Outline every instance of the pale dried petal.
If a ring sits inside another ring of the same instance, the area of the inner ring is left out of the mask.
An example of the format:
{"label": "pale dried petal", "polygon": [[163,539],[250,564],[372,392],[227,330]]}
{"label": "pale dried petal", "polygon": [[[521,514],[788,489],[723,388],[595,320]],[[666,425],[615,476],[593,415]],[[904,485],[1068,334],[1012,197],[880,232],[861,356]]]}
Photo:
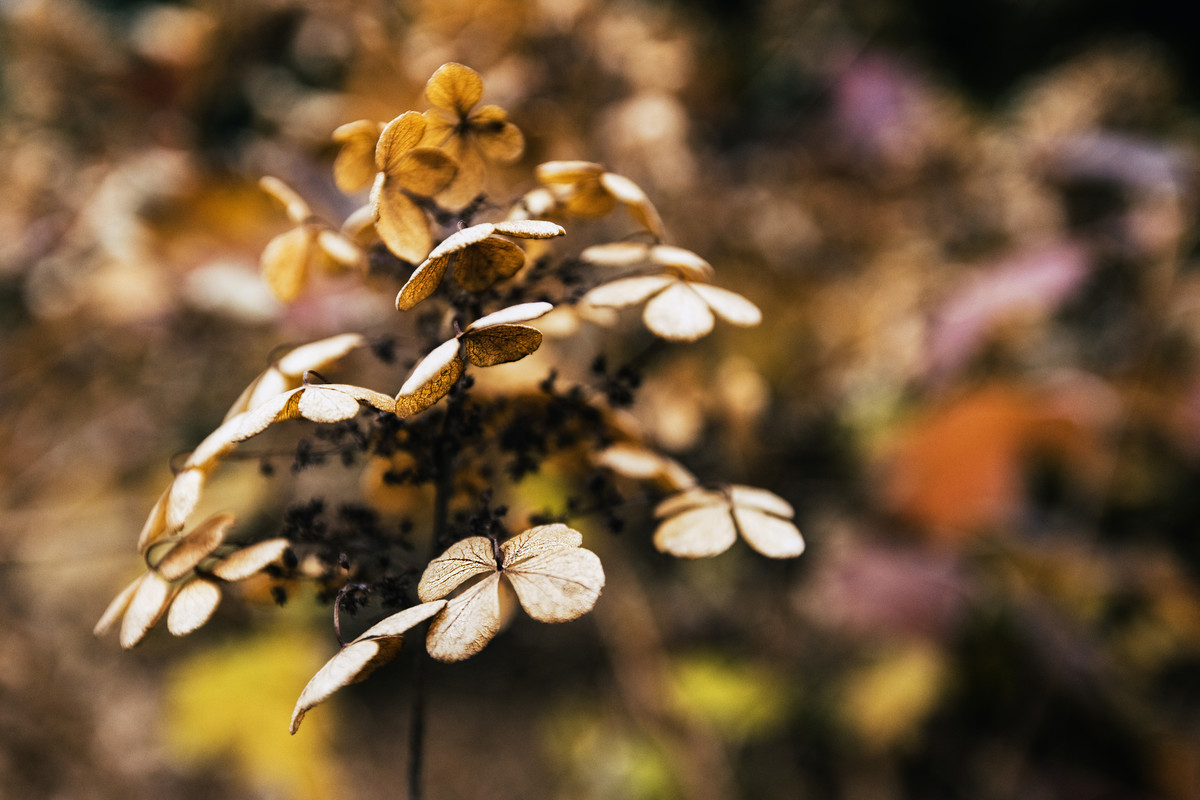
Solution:
{"label": "pale dried petal", "polygon": [[692,283],[691,288],[698,293],[716,314],[729,323],[740,326],[749,327],[758,325],[762,319],[761,311],[756,305],[737,293],[718,287],[704,284]]}
{"label": "pale dried petal", "polygon": [[143,574],[128,585],[111,601],[94,627],[92,632],[96,636],[102,636],[112,629],[117,620],[125,612],[144,577]]}
{"label": "pale dried petal", "polygon": [[323,388],[333,391],[337,391],[354,399],[359,403],[369,405],[378,410],[394,414],[394,398],[379,392],[360,386],[348,384],[326,384]]}
{"label": "pale dried petal", "polygon": [[358,413],[359,404],[356,399],[340,391],[324,386],[309,386],[304,388],[299,398],[299,410],[302,418],[321,423],[333,423],[352,418]]}
{"label": "pale dried petal", "polygon": [[375,168],[378,172],[394,175],[399,171],[402,158],[420,143],[426,131],[426,120],[419,112],[409,111],[400,115],[388,123],[380,134],[375,151]]}
{"label": "pale dried petal", "polygon": [[238,435],[241,429],[241,422],[235,418],[224,422],[216,429],[201,441],[186,460],[184,464],[184,468],[197,468],[207,471],[214,467],[218,459],[231,451],[238,440]]}
{"label": "pale dried petal", "polygon": [[475,70],[460,64],[451,62],[443,65],[433,74],[427,83],[425,93],[431,105],[452,112],[461,117],[466,117],[472,107],[476,105],[482,97],[483,85],[481,77]]}
{"label": "pale dried petal", "polygon": [[696,480],[692,474],[676,461],[646,448],[626,443],[618,443],[607,448],[595,456],[594,460],[598,465],[614,471],[624,476],[638,480],[662,480],[675,489],[682,489],[694,485]]}
{"label": "pale dried petal", "polygon": [[603,166],[597,163],[584,161],[554,161],[541,163],[535,169],[535,174],[539,182],[549,184],[570,184],[589,179],[597,179],[604,171]]}
{"label": "pale dried petal", "polygon": [[391,615],[372,626],[355,640],[360,641],[368,639],[390,637],[399,637],[412,628],[440,611],[447,605],[447,601],[439,599],[413,606]]}
{"label": "pale dried petal", "polygon": [[172,492],[173,482],[161,494],[153,507],[139,535],[137,549],[139,553],[144,553],[149,546],[161,538],[167,531],[166,512]]}
{"label": "pale dried petal", "polygon": [[654,245],[648,251],[649,259],[654,263],[674,269],[684,277],[690,280],[706,281],[710,280],[714,272],[712,265],[697,254],[687,249],[669,245]]}
{"label": "pale dried petal", "polygon": [[459,354],[459,343],[455,338],[444,343],[428,354],[417,366],[414,371],[402,386],[396,398],[396,413],[401,416],[410,416],[428,408],[448,392],[463,373],[464,363]]}
{"label": "pale dried petal", "polygon": [[122,621],[119,637],[121,648],[129,649],[138,644],[146,634],[159,620],[170,602],[172,593],[172,584],[151,571],[143,576],[129,603]]}
{"label": "pale dried petal", "polygon": [[555,223],[542,220],[508,220],[493,224],[494,232],[518,238],[533,239],[546,239],[565,235],[565,228]]}
{"label": "pale dried petal", "polygon": [[654,535],[654,544],[660,550],[682,558],[698,558],[716,555],[728,549],[737,538],[737,532],[728,505],[712,505],[699,507],[670,517],[660,524]]}
{"label": "pale dried petal", "polygon": [[481,223],[457,231],[442,241],[430,254],[430,259],[447,256],[483,241],[493,234],[496,226],[492,223]]}
{"label": "pale dried petal", "polygon": [[511,588],[500,579],[499,573],[493,573],[474,584],[450,600],[440,614],[434,618],[427,635],[427,652],[435,659],[446,662],[460,661],[474,655],[484,648],[500,629],[502,623],[504,595],[512,592]]}
{"label": "pale dried petal", "polygon": [[440,285],[443,279],[450,260],[449,256],[435,257],[431,256],[414,271],[397,295],[396,302],[397,309],[402,311],[409,310],[425,299],[432,295]]}
{"label": "pale dried petal", "polygon": [[456,283],[464,289],[473,292],[482,292],[500,280],[510,277],[520,270],[525,262],[525,252],[512,242],[497,236],[489,236],[484,240],[462,250],[456,255],[454,274]]}
{"label": "pale dried petal", "polygon": [[223,423],[228,421],[233,417],[256,407],[270,398],[288,390],[292,386],[294,381],[282,373],[277,364],[273,364],[246,387],[226,413]]}
{"label": "pale dried petal", "polygon": [[303,227],[296,227],[278,235],[270,240],[261,254],[260,267],[263,279],[279,300],[286,303],[292,301],[301,293],[308,279],[310,249],[313,243],[310,231]]}
{"label": "pale dried petal", "polygon": [[474,138],[476,144],[484,158],[502,164],[510,164],[519,159],[524,150],[525,144],[524,136],[519,127],[507,120],[507,112],[498,106],[488,105],[479,108],[470,118],[470,135]]}
{"label": "pale dried petal", "polygon": [[618,174],[605,172],[599,179],[600,184],[616,199],[627,206],[632,216],[658,239],[664,238],[665,233],[660,216],[643,190],[631,180]]}
{"label": "pale dried petal", "polygon": [[462,376],[464,366],[461,358],[458,354],[458,339],[452,339],[441,344],[423,359],[401,387],[396,399],[396,414],[403,416],[411,416],[425,410],[445,396]]}
{"label": "pale dried petal", "polygon": [[742,537],[755,550],[763,555],[773,558],[789,558],[801,555],[805,548],[805,543],[799,530],[791,521],[751,508],[734,507],[733,518]]}
{"label": "pale dried petal", "polygon": [[274,422],[297,418],[299,414],[299,397],[304,390],[303,386],[275,396],[261,403],[251,410],[232,418],[230,422],[236,424],[237,428],[234,437],[235,441],[240,442],[259,434]]}
{"label": "pale dried petal", "polygon": [[486,181],[487,169],[484,159],[474,146],[460,137],[454,137],[446,144],[445,149],[458,164],[458,171],[452,183],[435,197],[439,205],[450,210],[460,210],[472,201],[482,190]]}
{"label": "pale dried petal", "polygon": [[491,540],[485,537],[474,536],[455,543],[442,554],[430,562],[422,574],[417,590],[419,598],[425,602],[443,598],[466,581],[478,575],[495,571],[497,567]]}
{"label": "pale dried petal", "polygon": [[164,523],[164,533],[173,533],[181,529],[189,516],[198,504],[206,477],[206,472],[199,468],[189,468],[182,471],[177,475],[169,488],[169,495],[165,506]]}
{"label": "pale dried petal", "polygon": [[486,367],[520,360],[537,350],[544,338],[538,329],[522,325],[494,325],[484,328],[465,332],[460,339],[462,355],[468,362],[481,367]]}
{"label": "pale dried petal", "polygon": [[457,173],[458,166],[453,159],[442,150],[431,147],[419,147],[405,153],[399,160],[394,171],[389,172],[389,179],[394,179],[403,189],[423,197],[433,196],[450,185]]}
{"label": "pale dried petal", "polygon": [[300,195],[288,185],[281,180],[271,176],[265,176],[259,179],[259,187],[283,204],[290,220],[296,225],[300,225],[309,219],[312,215],[310,208]]}
{"label": "pale dried petal", "polygon": [[259,542],[228,555],[213,566],[211,572],[215,577],[228,582],[233,582],[243,580],[259,572],[267,566],[281,559],[290,546],[289,540],[285,538],[275,538]]}
{"label": "pale dried petal", "polygon": [[531,321],[545,315],[553,309],[553,304],[546,302],[529,302],[510,306],[479,318],[467,326],[465,333],[482,329],[494,325],[520,323]]}
{"label": "pale dried petal", "polygon": [[511,584],[522,606],[531,617],[543,622],[560,622],[572,620],[592,609],[606,580],[600,560],[596,554],[583,548],[575,547],[524,558],[511,565],[506,564],[503,574]]}
{"label": "pale dried petal", "polygon": [[582,534],[561,522],[533,527],[501,543],[500,548],[506,568],[519,564],[525,560],[565,549],[576,548],[582,544]]}
{"label": "pale dried petal", "polygon": [[217,584],[205,578],[196,578],[184,584],[176,594],[171,603],[167,618],[167,626],[170,633],[176,636],[184,636],[204,625],[211,617],[221,600],[221,591]]}
{"label": "pale dried petal", "polygon": [[376,231],[389,250],[398,257],[410,263],[419,263],[424,259],[433,243],[426,214],[401,189],[397,183],[385,179],[376,184],[377,190],[373,193]]}
{"label": "pale dried petal", "polygon": [[735,485],[728,488],[733,505],[739,508],[749,508],[791,519],[795,514],[794,508],[783,498],[765,489],[741,485]]}
{"label": "pale dried petal", "polygon": [[619,308],[640,303],[674,285],[678,285],[678,280],[670,276],[654,275],[656,276],[639,276],[620,279],[596,287],[588,291],[582,299],[583,303],[594,306]]}
{"label": "pale dried petal", "polygon": [[662,500],[654,510],[654,515],[657,519],[673,516],[687,510],[705,506],[722,505],[728,507],[729,503],[728,497],[722,492],[709,490],[699,487],[694,487]]}
{"label": "pale dried petal", "polygon": [[367,342],[366,338],[360,334],[352,333],[344,333],[299,346],[291,350],[277,361],[275,365],[282,374],[298,380],[309,370],[323,370],[355,349],[366,346]]}
{"label": "pale dried petal", "polygon": [[636,242],[613,242],[587,247],[580,254],[580,258],[585,261],[602,266],[617,267],[625,267],[646,262],[649,258],[650,249],[647,244]]}
{"label": "pale dried petal", "polygon": [[290,724],[290,733],[296,733],[307,711],[326,700],[340,688],[364,680],[374,669],[392,659],[399,650],[401,644],[399,638],[372,638],[350,643],[329,660],[314,676],[304,688],[294,709]]}
{"label": "pale dried petal", "polygon": [[328,229],[323,229],[316,235],[316,241],[321,250],[334,262],[341,267],[348,268],[354,268],[362,266],[365,262],[365,255],[360,247],[344,234]]}
{"label": "pale dried petal", "polygon": [[155,565],[155,569],[166,581],[174,581],[184,576],[219,546],[223,542],[228,531],[235,521],[234,515],[229,513],[219,513],[208,518],[185,536]]}
{"label": "pale dried petal", "polygon": [[707,304],[686,282],[678,281],[648,301],[643,312],[643,319],[648,329],[662,338],[675,341],[693,341],[702,337],[713,329],[714,317]]}
{"label": "pale dried petal", "polygon": [[343,144],[333,164],[333,174],[336,184],[341,191],[349,195],[370,184],[377,169],[375,162],[375,150],[383,127],[380,123],[368,120],[359,120],[340,126],[333,131],[332,139]]}

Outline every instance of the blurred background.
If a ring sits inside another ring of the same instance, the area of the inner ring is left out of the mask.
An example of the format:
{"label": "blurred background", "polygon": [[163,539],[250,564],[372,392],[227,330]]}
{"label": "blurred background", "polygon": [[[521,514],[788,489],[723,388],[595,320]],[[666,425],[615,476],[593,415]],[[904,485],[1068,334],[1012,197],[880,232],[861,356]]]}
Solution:
{"label": "blurred background", "polygon": [[[633,409],[658,445],[703,476],[770,488],[794,504],[809,550],[796,562],[768,562],[739,544],[718,559],[682,563],[652,551],[648,508],[631,509],[621,535],[587,532],[610,577],[594,615],[550,630],[524,618],[470,662],[429,669],[428,798],[1200,798],[1200,280],[1195,251],[1200,60],[1178,3],[1064,0],[701,0],[365,0],[148,2],[0,0],[0,610],[0,798],[305,798],[403,795],[412,651],[312,714],[295,738],[285,728],[298,691],[336,647],[325,612],[300,597],[284,607],[228,600],[212,624],[183,641],[158,632],[131,654],[90,632],[110,597],[137,573],[136,534],[168,479],[170,459],[205,436],[276,346],[349,330],[387,331],[396,285],[331,281],[284,309],[257,279],[258,253],[288,222],[255,183],[265,173],[290,181],[320,214],[337,223],[363,199],[338,195],[330,176],[335,126],[425,108],[424,81],[445,60],[470,64],[528,138],[524,159],[500,175],[514,198],[533,186],[532,165],[551,159],[594,159],[640,183],[661,210],[672,242],[706,256],[724,284],[763,307],[765,323],[751,330],[722,327],[701,343],[660,350]],[[261,502],[271,485],[244,490],[246,508]]]}

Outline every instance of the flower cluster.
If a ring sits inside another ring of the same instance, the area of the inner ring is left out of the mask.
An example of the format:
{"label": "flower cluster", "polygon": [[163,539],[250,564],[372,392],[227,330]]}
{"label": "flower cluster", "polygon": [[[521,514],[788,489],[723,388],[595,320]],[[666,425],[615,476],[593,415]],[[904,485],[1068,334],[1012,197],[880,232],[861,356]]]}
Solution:
{"label": "flower cluster", "polygon": [[[525,137],[498,106],[482,105],[483,80],[469,67],[447,63],[425,86],[430,110],[405,112],[387,123],[361,119],[336,129],[335,183],[346,193],[370,192],[341,226],[320,219],[284,181],[266,177],[261,186],[283,204],[293,226],[270,241],[262,257],[262,277],[283,302],[317,290],[321,273],[363,267],[377,256],[412,266],[395,300],[413,366],[394,392],[324,380],[353,351],[373,351],[388,363],[395,361],[395,343],[350,332],[290,349],[240,394],[220,425],[187,456],[149,515],[137,543],[147,570],[114,600],[95,629],[101,634],[121,619],[120,645],[135,646],[165,612],[171,634],[189,634],[213,616],[224,586],[261,573],[315,582],[319,596],[331,602],[340,639],[339,613],[370,608],[383,616],[339,650],[303,689],[292,717],[293,734],[307,711],[395,655],[404,635],[426,622],[425,649],[432,658],[453,662],[475,655],[498,633],[518,606],[543,623],[572,621],[593,609],[606,582],[600,559],[563,520],[581,512],[578,498],[565,498],[566,513],[542,518],[533,512],[513,536],[504,508],[491,501],[557,453],[582,454],[574,463],[588,491],[616,529],[612,508],[620,499],[606,475],[645,482],[659,497],[656,547],[685,558],[716,555],[741,536],[758,552],[773,558],[796,557],[804,545],[787,500],[759,488],[719,485],[708,489],[684,466],[649,449],[619,411],[638,384],[636,370],[622,366],[617,386],[562,382],[556,373],[503,399],[473,389],[475,370],[523,361],[544,345],[543,332],[533,324],[557,307],[579,306],[579,319],[613,323],[595,310],[644,303],[648,330],[668,340],[693,341],[711,332],[716,316],[743,327],[760,322],[759,309],[742,295],[712,285],[713,267],[697,254],[665,243],[664,223],[644,192],[629,179],[589,162],[549,162],[535,169],[540,186],[489,222],[472,219],[479,214],[491,164],[513,162],[521,156]],[[290,507],[280,536],[236,544],[228,540],[235,516],[220,512],[185,532],[213,473],[267,430],[314,433],[295,444],[294,470],[308,469],[335,452],[346,467],[365,464],[366,502],[338,507],[348,525],[335,536],[319,497]],[[607,214],[624,206],[643,237],[559,254],[569,223]],[[557,266],[564,274],[557,294],[547,286]],[[391,504],[379,500],[390,490],[404,490]]]}

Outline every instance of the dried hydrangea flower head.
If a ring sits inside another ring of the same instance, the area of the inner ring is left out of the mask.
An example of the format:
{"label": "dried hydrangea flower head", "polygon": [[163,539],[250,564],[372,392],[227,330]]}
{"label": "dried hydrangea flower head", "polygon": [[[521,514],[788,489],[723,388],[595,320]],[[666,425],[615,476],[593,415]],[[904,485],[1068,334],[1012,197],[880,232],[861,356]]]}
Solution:
{"label": "dried hydrangea flower head", "polygon": [[358,245],[342,233],[316,218],[307,204],[295,191],[281,180],[269,176],[260,179],[260,186],[284,205],[288,216],[294,227],[270,240],[262,253],[260,261],[262,276],[275,295],[283,302],[290,302],[299,296],[314,273],[336,274],[347,269],[365,267],[365,255]]}
{"label": "dried hydrangea flower head", "polygon": [[667,498],[655,510],[655,516],[663,520],[655,533],[654,542],[658,549],[683,558],[698,558],[716,555],[728,549],[740,534],[753,549],[771,558],[789,558],[799,556],[804,551],[805,543],[798,529],[792,521],[795,511],[784,499],[764,489],[735,485],[712,490],[696,487]]}
{"label": "dried hydrangea flower head", "polygon": [[488,161],[503,164],[515,162],[524,151],[524,137],[519,128],[508,120],[506,110],[495,105],[478,106],[483,94],[483,81],[475,70],[457,63],[448,63],[439,68],[428,81],[425,94],[433,107],[424,113],[428,124],[423,144],[444,149],[457,163],[460,168],[454,181],[435,198],[442,207],[454,210],[463,208],[481,192],[486,180]]}
{"label": "dried hydrangea flower head", "polygon": [[121,619],[119,638],[121,646],[127,649],[136,646],[166,612],[168,629],[174,636],[183,636],[196,630],[209,620],[220,602],[222,584],[245,580],[283,558],[291,544],[284,538],[268,539],[246,547],[226,546],[225,538],[235,519],[231,513],[219,513],[207,519],[186,535],[159,546],[147,553],[148,571],[128,585],[110,604],[94,628],[95,635],[105,635]]}
{"label": "dried hydrangea flower head", "polygon": [[580,257],[593,264],[611,267],[626,267],[644,263],[652,267],[656,273],[620,278],[593,288],[583,298],[584,303],[599,307],[620,308],[645,302],[643,321],[650,331],[665,339],[679,341],[693,341],[707,335],[714,327],[714,314],[735,325],[749,327],[761,323],[761,312],[754,304],[739,294],[710,284],[713,270],[709,263],[693,252],[674,246],[624,242],[589,247]]}
{"label": "dried hydrangea flower head", "polygon": [[[665,233],[660,215],[643,190],[629,178],[608,171],[598,163],[583,161],[552,161],[536,166],[536,175],[557,208],[571,216],[587,218],[608,215],[619,202],[627,208],[631,216],[657,240],[665,239]],[[537,195],[527,196],[527,206],[545,206],[546,202]]]}
{"label": "dried hydrangea flower head", "polygon": [[371,196],[376,231],[390,251],[403,260],[413,263],[421,261],[433,246],[427,214],[411,197],[430,198],[449,186],[459,170],[459,163],[438,148],[420,145],[427,128],[425,118],[414,110],[396,117],[382,130],[374,151],[376,174]]}
{"label": "dried hydrangea flower head", "polygon": [[531,617],[542,622],[572,621],[592,609],[605,582],[604,571],[596,554],[582,547],[582,534],[560,523],[535,527],[497,545],[494,540],[479,536],[462,539],[428,564],[418,587],[418,595],[424,603],[450,597],[446,607],[434,618],[427,636],[428,653],[441,661],[460,661],[482,650],[502,626],[513,596]]}

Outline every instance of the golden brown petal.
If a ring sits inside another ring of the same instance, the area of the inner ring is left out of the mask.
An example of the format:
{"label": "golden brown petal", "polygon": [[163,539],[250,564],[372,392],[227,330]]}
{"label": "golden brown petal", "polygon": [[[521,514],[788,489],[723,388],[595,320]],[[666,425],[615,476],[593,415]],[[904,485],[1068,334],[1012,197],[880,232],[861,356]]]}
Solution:
{"label": "golden brown petal", "polygon": [[399,292],[396,299],[396,308],[401,311],[409,310],[434,293],[441,284],[451,257],[447,256],[430,257],[416,269]]}
{"label": "golden brown petal", "polygon": [[418,147],[407,152],[399,159],[394,172],[390,173],[402,188],[419,196],[430,197],[442,191],[451,184],[458,171],[458,166],[450,156],[442,150],[431,147]]}
{"label": "golden brown petal", "polygon": [[523,134],[517,126],[507,120],[507,113],[499,106],[489,105],[480,108],[470,117],[470,135],[474,136],[477,146],[484,157],[488,160],[503,164],[510,164],[519,159],[524,150],[525,141]]}
{"label": "golden brown petal", "polygon": [[464,289],[473,292],[482,292],[500,280],[510,277],[518,272],[525,263],[525,255],[523,250],[512,242],[497,236],[491,236],[463,250],[456,255],[454,274],[455,282]]}
{"label": "golden brown petal", "polygon": [[484,367],[520,360],[538,349],[543,339],[542,333],[538,329],[527,326],[509,324],[491,326],[466,332],[460,338],[462,355],[469,362],[477,366]]}
{"label": "golden brown petal", "polygon": [[375,150],[383,127],[380,123],[368,120],[359,120],[339,126],[333,133],[332,138],[342,146],[334,161],[333,174],[336,184],[340,190],[347,194],[353,193],[369,185],[377,169],[375,163]]}
{"label": "golden brown petal", "polygon": [[426,131],[426,120],[419,112],[409,111],[395,118],[385,126],[379,137],[374,160],[376,171],[391,175],[399,171],[401,158],[420,143]]}
{"label": "golden brown petal", "polygon": [[483,83],[479,74],[474,70],[461,64],[451,62],[443,65],[431,76],[426,86],[426,95],[431,105],[454,113],[464,119],[482,97]]}
{"label": "golden brown petal", "polygon": [[377,232],[389,250],[398,257],[410,263],[421,263],[433,244],[426,215],[401,189],[396,183],[385,179],[376,184],[375,200],[376,216],[375,228]]}
{"label": "golden brown petal", "polygon": [[313,243],[310,231],[304,227],[296,227],[276,236],[270,240],[260,256],[260,267],[263,278],[276,297],[283,302],[291,302],[299,295],[307,281],[309,266],[309,253]]}
{"label": "golden brown petal", "polygon": [[458,353],[459,345],[458,340],[452,339],[442,344],[423,359],[402,387],[396,398],[396,414],[400,416],[410,416],[426,409],[434,404],[449,391],[461,376],[464,369],[464,363]]}

